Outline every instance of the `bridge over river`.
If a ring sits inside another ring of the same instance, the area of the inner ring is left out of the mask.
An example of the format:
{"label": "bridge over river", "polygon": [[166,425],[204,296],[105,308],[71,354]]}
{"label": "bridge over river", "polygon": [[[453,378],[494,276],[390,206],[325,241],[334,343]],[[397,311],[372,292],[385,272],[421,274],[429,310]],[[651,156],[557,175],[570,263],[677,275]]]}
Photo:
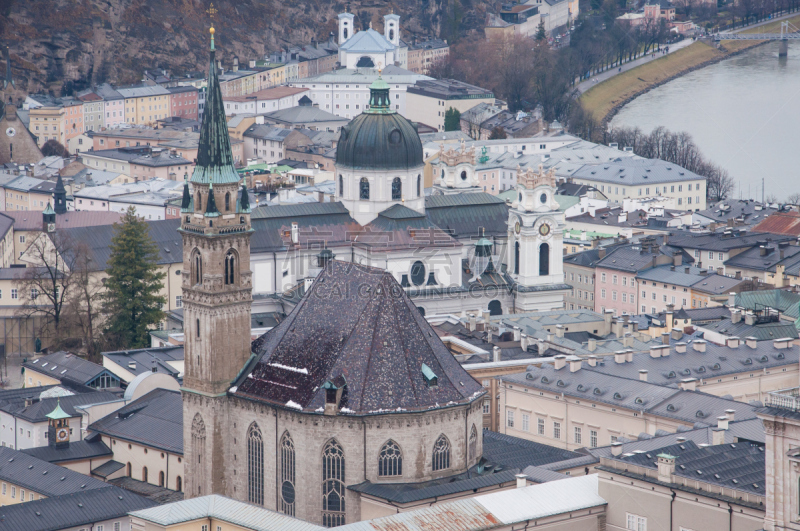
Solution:
{"label": "bridge over river", "polygon": [[728,32],[715,34],[713,37],[714,41],[733,40],[754,40],[758,41],[775,40],[781,41],[779,52],[779,57],[786,57],[788,53],[788,40],[800,40],[800,29],[791,24],[787,20],[781,23],[781,29],[780,33],[730,33]]}

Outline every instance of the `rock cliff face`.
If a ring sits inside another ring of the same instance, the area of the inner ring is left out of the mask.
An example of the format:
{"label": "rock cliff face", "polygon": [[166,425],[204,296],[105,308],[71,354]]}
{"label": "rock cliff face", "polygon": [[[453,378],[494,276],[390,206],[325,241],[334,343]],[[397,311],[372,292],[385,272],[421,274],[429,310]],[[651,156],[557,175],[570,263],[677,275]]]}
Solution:
{"label": "rock cliff face", "polygon": [[[17,88],[24,92],[51,91],[55,94],[105,81],[115,84],[136,83],[145,69],[165,68],[177,74],[206,69],[209,17],[206,12],[209,0],[0,0],[0,28],[4,43],[8,46]],[[228,68],[236,55],[242,65],[282,46],[307,43],[313,39],[324,40],[337,29],[336,15],[350,7],[350,11],[357,15],[356,24],[366,28],[371,23],[375,29],[382,30],[382,16],[392,10],[401,16],[402,37],[408,41],[436,36],[448,39],[456,32],[463,34],[483,26],[489,0],[353,0],[347,4],[340,0],[218,0],[213,3],[218,10],[215,20],[218,56]]]}

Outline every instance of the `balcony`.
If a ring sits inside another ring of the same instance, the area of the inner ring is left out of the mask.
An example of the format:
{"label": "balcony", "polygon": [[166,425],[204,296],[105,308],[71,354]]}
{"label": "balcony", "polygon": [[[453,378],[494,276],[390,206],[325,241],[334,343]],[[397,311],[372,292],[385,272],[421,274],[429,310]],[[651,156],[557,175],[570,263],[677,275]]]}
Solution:
{"label": "balcony", "polygon": [[765,406],[787,409],[795,412],[800,411],[800,387],[795,387],[769,392],[765,401]]}

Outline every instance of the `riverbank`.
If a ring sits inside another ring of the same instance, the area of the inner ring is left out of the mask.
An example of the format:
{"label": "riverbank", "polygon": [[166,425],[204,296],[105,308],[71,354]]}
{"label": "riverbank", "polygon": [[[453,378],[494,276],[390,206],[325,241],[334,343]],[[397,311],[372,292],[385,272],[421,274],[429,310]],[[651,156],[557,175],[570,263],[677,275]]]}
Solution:
{"label": "riverbank", "polygon": [[[766,41],[724,41],[720,48],[698,40],[689,46],[669,55],[659,57],[648,63],[617,75],[591,88],[580,97],[585,109],[605,125],[627,103],[653,89],[688,73],[734,56],[762,44]],[[743,32],[779,32],[781,21],[775,21],[756,28],[748,28]],[[796,25],[800,23],[800,15],[789,18],[791,23]]]}

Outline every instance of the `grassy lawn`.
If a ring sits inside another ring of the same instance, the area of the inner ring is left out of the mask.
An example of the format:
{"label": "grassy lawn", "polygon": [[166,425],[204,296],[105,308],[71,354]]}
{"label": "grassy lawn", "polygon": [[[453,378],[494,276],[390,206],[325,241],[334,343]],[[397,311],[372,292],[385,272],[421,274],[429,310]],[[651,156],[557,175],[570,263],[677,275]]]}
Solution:
{"label": "grassy lawn", "polygon": [[689,46],[671,54],[655,59],[650,62],[633,69],[617,75],[593,87],[582,95],[581,100],[585,108],[597,118],[602,120],[611,110],[618,103],[651,86],[704,62],[723,55],[720,51],[713,47],[700,42],[695,42]]}
{"label": "grassy lawn", "polygon": [[[640,92],[669,78],[705,62],[756,45],[761,41],[723,41],[724,52],[698,41],[685,48],[615,76],[593,87],[582,95],[581,100],[585,108],[601,121],[615,105]],[[748,33],[765,33],[780,32],[780,20],[765,25],[744,30]],[[787,20],[795,26],[800,25],[800,14]]]}

